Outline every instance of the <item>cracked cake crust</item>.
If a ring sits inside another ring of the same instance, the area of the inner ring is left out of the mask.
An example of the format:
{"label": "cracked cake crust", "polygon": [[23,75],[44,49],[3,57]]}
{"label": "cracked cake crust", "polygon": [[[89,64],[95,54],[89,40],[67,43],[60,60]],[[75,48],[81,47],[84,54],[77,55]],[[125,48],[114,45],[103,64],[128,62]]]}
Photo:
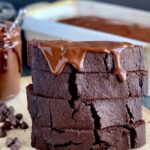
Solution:
{"label": "cracked cake crust", "polygon": [[[127,126],[118,126],[105,128],[101,130],[95,129],[97,134],[97,135],[91,130],[81,130],[66,129],[61,131],[63,132],[57,132],[50,128],[41,128],[34,124],[33,125],[32,130],[33,128],[32,137],[32,146],[38,148],[38,149],[47,150],[53,149],[60,150],[82,150],[80,149],[87,150],[108,150],[112,149],[117,150],[123,149],[121,150],[128,150],[132,148],[135,148],[140,145],[141,146],[145,144],[145,132],[140,133],[142,128],[142,131],[146,130],[145,129],[145,121],[141,120],[134,123],[135,124],[130,124]],[[143,139],[142,142],[137,140],[138,139]],[[133,131],[134,133],[137,136],[133,136]],[[43,149],[43,145],[45,145],[45,149]],[[136,143],[135,145],[135,141],[139,141]],[[43,144],[38,144],[40,143],[45,143]]]}
{"label": "cracked cake crust", "polygon": [[84,101],[76,100],[76,105],[75,103],[76,108],[71,106],[69,100],[57,99],[48,98],[39,96],[33,94],[32,87],[32,85],[31,85],[27,87],[27,92],[29,108],[28,108],[34,124],[35,123],[36,123],[44,127],[48,127],[60,129],[96,129],[104,128],[106,127],[118,125],[122,125],[132,123],[137,121],[141,119],[142,118],[141,109],[141,98],[133,98],[131,97],[127,99],[115,99],[107,100],[107,99],[92,101]]}
{"label": "cracked cake crust", "polygon": [[128,72],[127,77],[127,82],[120,82],[115,74],[107,73],[77,73],[75,72],[73,76],[73,80],[70,78],[72,74],[73,73],[67,74],[65,73],[58,76],[55,75],[49,72],[39,71],[32,70],[33,86],[33,90],[35,94],[41,95],[46,97],[57,98],[65,99],[70,100],[72,97],[69,86],[72,85],[71,88],[75,87],[73,92],[76,92],[78,98],[88,100],[102,99],[123,98],[127,98],[130,96],[135,97],[142,96],[147,94],[147,71]]}

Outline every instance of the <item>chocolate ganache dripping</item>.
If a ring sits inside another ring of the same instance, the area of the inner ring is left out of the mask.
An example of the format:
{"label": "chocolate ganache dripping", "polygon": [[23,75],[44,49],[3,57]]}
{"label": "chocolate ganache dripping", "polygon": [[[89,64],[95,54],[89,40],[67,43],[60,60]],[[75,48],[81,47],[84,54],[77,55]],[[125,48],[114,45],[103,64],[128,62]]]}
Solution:
{"label": "chocolate ganache dripping", "polygon": [[0,37],[0,70],[5,72],[6,71],[8,70],[8,63],[7,65],[8,59],[8,51],[11,50],[15,53],[18,61],[19,68],[19,72],[21,72],[21,45],[20,34],[20,30],[17,26],[13,31],[10,32],[8,31],[11,25],[11,23],[9,22],[5,22],[4,24],[0,26],[0,34],[1,32]]}
{"label": "chocolate ganache dripping", "polygon": [[120,57],[122,51],[128,47],[135,47],[132,44],[124,42],[115,42],[101,41],[81,42],[75,42],[59,41],[47,42],[49,41],[41,42],[39,40],[38,46],[41,50],[47,61],[50,69],[53,74],[59,75],[62,71],[66,64],[68,63],[72,65],[79,71],[82,69],[85,57],[87,52],[104,53],[112,53],[114,62],[114,71],[119,77],[122,82],[126,81],[126,70],[121,66]]}

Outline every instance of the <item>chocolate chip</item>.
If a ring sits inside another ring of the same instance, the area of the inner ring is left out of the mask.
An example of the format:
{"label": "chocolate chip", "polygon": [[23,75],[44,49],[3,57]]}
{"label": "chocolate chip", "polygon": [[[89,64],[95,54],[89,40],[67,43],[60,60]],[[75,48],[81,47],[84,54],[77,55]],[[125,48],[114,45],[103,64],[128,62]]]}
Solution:
{"label": "chocolate chip", "polygon": [[6,130],[1,127],[0,128],[0,138],[4,137],[8,134],[6,134]]}
{"label": "chocolate chip", "polygon": [[6,118],[2,113],[0,116],[0,122],[5,122]]}
{"label": "chocolate chip", "polygon": [[10,122],[14,120],[16,120],[16,118],[14,114],[10,114],[9,113],[8,118],[10,121]]}
{"label": "chocolate chip", "polygon": [[21,127],[20,126],[20,122],[16,119],[15,121],[15,119],[11,121],[12,126],[15,128]]}
{"label": "chocolate chip", "polygon": [[14,107],[12,106],[11,106],[8,108],[10,113],[14,113],[15,111]]}
{"label": "chocolate chip", "polygon": [[[6,131],[11,129],[12,127],[15,128],[27,129],[28,128],[28,124],[25,122],[24,121],[20,124],[21,119],[23,118],[23,114],[19,113],[18,112],[15,116],[15,110],[13,106],[7,107],[8,106],[4,103],[1,103],[0,101],[0,122],[1,122],[5,123],[0,127],[0,137],[4,137],[8,134],[7,133]],[[10,141],[8,141],[9,144]],[[15,142],[17,143],[18,143],[20,142]],[[13,144],[17,145],[15,143]],[[15,140],[18,141],[20,140]],[[9,140],[11,139],[7,139]]]}
{"label": "chocolate chip", "polygon": [[20,120],[23,118],[23,114],[19,113],[17,113],[16,116],[17,119]]}
{"label": "chocolate chip", "polygon": [[6,105],[2,105],[0,108],[0,114],[4,115],[5,117],[6,113],[7,115],[8,109]]}
{"label": "chocolate chip", "polygon": [[11,105],[8,109],[6,116],[10,115],[8,114],[13,114],[15,111],[14,107],[12,106]]}
{"label": "chocolate chip", "polygon": [[28,128],[28,124],[27,123],[23,121],[20,125],[20,128],[23,129],[27,129]]}
{"label": "chocolate chip", "polygon": [[20,126],[20,122],[19,121],[15,116],[14,114],[9,114],[8,116],[8,120],[9,119],[11,123],[14,128],[18,128]]}
{"label": "chocolate chip", "polygon": [[19,147],[17,148],[21,148],[21,143],[17,137],[15,137],[14,140],[14,144],[15,144]]}
{"label": "chocolate chip", "polygon": [[5,103],[1,102],[0,103],[0,107],[5,105],[6,107]]}
{"label": "chocolate chip", "polygon": [[7,147],[11,147],[11,149],[15,150],[19,150],[21,147],[21,143],[17,137],[13,138],[7,138],[5,144]]}
{"label": "chocolate chip", "polygon": [[11,122],[9,121],[5,121],[5,122],[2,127],[3,129],[10,130],[11,128]]}
{"label": "chocolate chip", "polygon": [[14,144],[11,146],[11,150],[19,150],[19,149],[18,145]]}
{"label": "chocolate chip", "polygon": [[5,144],[8,148],[9,147],[14,144],[14,139],[8,137],[6,140]]}

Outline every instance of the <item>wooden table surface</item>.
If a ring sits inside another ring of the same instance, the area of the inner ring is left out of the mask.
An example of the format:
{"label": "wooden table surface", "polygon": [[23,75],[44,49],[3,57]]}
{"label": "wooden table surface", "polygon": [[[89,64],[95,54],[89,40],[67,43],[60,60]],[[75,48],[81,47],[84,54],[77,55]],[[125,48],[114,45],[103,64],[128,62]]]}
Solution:
{"label": "wooden table surface", "polygon": [[[8,137],[18,137],[20,140],[22,144],[22,146],[21,150],[36,150],[30,146],[31,140],[30,135],[31,137],[31,119],[29,114],[27,110],[27,106],[26,95],[25,87],[30,83],[31,83],[31,77],[26,77],[21,79],[21,90],[17,97],[14,98],[10,100],[6,101],[7,105],[10,106],[14,106],[17,112],[23,113],[24,117],[24,119],[29,125],[30,126],[29,129],[25,130],[15,129],[8,132]],[[150,150],[150,111],[144,107],[143,108],[143,117],[146,122],[146,137],[147,141],[146,145],[138,149],[139,150]],[[11,150],[8,148],[6,148],[5,143],[6,138],[0,138],[0,150]]]}

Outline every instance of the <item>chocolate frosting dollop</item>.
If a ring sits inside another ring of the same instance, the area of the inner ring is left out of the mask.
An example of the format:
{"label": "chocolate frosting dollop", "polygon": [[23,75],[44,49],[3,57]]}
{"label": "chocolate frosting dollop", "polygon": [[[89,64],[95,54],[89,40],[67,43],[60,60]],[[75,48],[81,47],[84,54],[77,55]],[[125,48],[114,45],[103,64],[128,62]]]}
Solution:
{"label": "chocolate frosting dollop", "polygon": [[[74,67],[80,72],[83,66],[85,57],[87,52],[102,53],[112,53],[114,62],[114,71],[119,77],[122,82],[126,81],[126,71],[122,66],[120,60],[120,56],[123,50],[127,48],[128,47],[135,47],[132,44],[124,42],[120,42],[100,41],[95,41],[75,42],[61,41],[47,42],[49,41],[41,42],[39,41],[37,45],[41,50],[47,61],[50,69],[53,74],[59,75],[62,71],[64,68],[66,64],[70,64]],[[35,40],[31,41],[34,42],[34,41]]]}

